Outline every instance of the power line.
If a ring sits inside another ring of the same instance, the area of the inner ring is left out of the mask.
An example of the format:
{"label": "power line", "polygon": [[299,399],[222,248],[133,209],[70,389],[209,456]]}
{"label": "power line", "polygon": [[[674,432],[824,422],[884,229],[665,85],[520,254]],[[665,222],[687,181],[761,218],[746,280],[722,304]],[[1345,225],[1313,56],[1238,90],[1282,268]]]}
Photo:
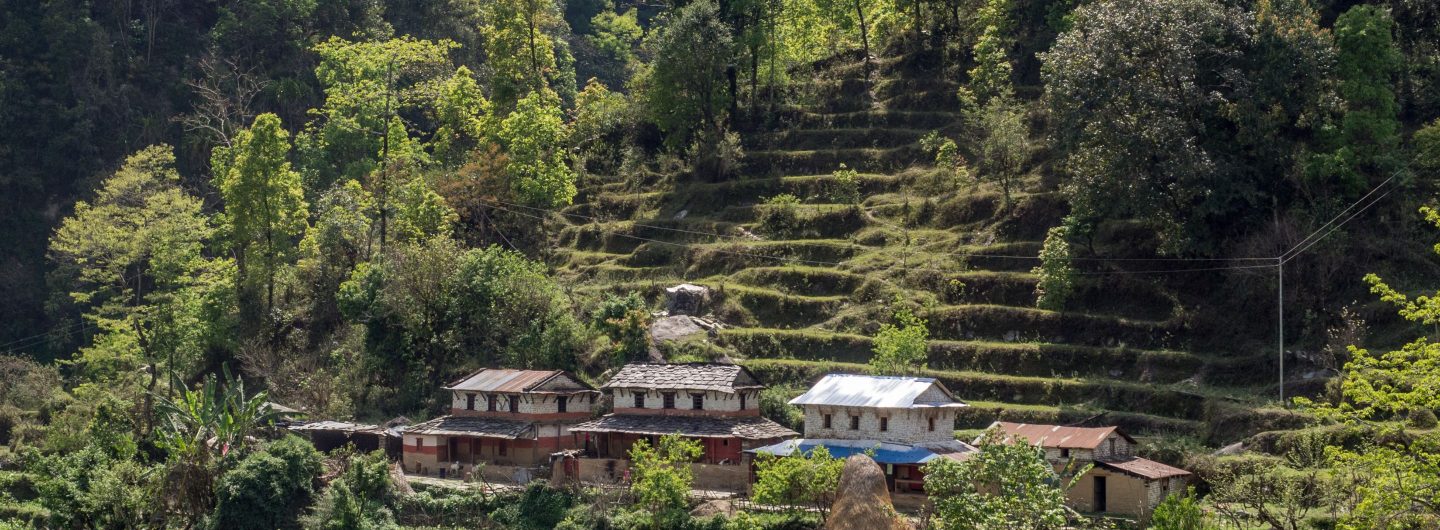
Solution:
{"label": "power line", "polygon": [[[1391,182],[1394,178],[1400,174],[1400,171],[1396,171],[1389,178],[1372,188],[1368,193],[1345,208],[1329,221],[1319,227],[1309,235],[1276,258],[1282,262],[1287,261],[1295,254],[1303,251],[1302,246],[1308,249],[1307,243],[1313,244],[1312,239],[1323,230],[1330,226],[1356,206],[1363,202],[1382,188]],[[1319,237],[1322,239],[1334,230],[1332,230]]]}
{"label": "power line", "polygon": [[1284,255],[1280,258],[1280,264],[1283,264],[1297,257],[1317,244],[1350,221],[1357,217],[1389,195],[1395,188],[1391,188],[1339,223],[1330,228],[1325,233],[1305,244],[1304,248],[1299,248],[1288,254],[1288,257]]}

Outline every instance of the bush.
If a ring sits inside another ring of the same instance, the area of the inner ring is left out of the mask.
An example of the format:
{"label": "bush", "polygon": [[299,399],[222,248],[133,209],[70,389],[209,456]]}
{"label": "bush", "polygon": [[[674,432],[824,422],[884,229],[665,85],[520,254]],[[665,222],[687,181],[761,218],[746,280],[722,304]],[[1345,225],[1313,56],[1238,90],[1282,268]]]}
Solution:
{"label": "bush", "polygon": [[1040,254],[1041,264],[1031,272],[1040,276],[1036,286],[1037,307],[1057,311],[1063,309],[1074,290],[1075,272],[1071,264],[1070,244],[1068,239],[1071,228],[1067,225],[1050,228]]}
{"label": "bush", "polygon": [[1437,416],[1433,410],[1421,408],[1409,410],[1407,419],[1407,423],[1410,427],[1418,429],[1431,429],[1437,427]]}
{"label": "bush", "polygon": [[1152,516],[1150,529],[1155,530],[1201,530],[1205,529],[1203,513],[1194,494],[1194,489],[1192,488],[1184,494],[1175,494],[1165,498],[1156,508]]}
{"label": "bush", "polygon": [[321,470],[321,455],[309,442],[294,436],[288,436],[271,444],[263,450],[244,457],[235,468],[221,476],[215,487],[217,503],[210,522],[214,528],[237,529],[263,529],[287,526],[294,521],[300,507],[308,503],[313,493],[312,483]]}
{"label": "bush", "polygon": [[765,198],[759,212],[759,224],[762,229],[773,235],[783,235],[791,233],[799,228],[799,221],[798,207],[801,202],[799,198],[789,192]]}
{"label": "bush", "polygon": [[568,512],[574,501],[572,494],[552,488],[544,481],[531,482],[517,502],[508,503],[495,512],[493,519],[508,528],[519,530],[543,530],[555,528],[569,516]]}
{"label": "bush", "polygon": [[395,527],[393,512],[389,509],[393,488],[390,479],[389,460],[381,450],[367,454],[351,456],[346,468],[324,493],[312,512],[302,519],[303,526],[308,529],[343,530],[389,528]]}
{"label": "bush", "polygon": [[861,200],[861,185],[858,172],[842,163],[839,168],[833,174],[828,190],[828,196],[833,202],[845,204],[858,204]]}
{"label": "bush", "polygon": [[760,398],[760,409],[763,417],[798,432],[802,430],[804,422],[804,415],[800,407],[788,404],[790,389],[779,386],[770,386],[761,391]]}

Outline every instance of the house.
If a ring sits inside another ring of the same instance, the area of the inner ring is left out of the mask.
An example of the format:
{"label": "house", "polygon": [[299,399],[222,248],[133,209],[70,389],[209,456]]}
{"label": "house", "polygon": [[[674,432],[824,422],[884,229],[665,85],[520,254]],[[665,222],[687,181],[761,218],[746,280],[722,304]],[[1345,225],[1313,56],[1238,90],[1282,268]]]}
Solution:
{"label": "house", "polygon": [[954,427],[959,409],[967,406],[934,378],[832,374],[824,377],[806,392],[789,402],[804,409],[806,438],[787,441],[758,449],[754,452],[786,456],[799,452],[805,453],[823,445],[831,455],[842,458],[873,450],[873,459],[884,467],[889,488],[896,493],[923,493],[923,465],[937,458],[962,460],[976,449],[954,438]]}
{"label": "house", "polygon": [[565,372],[557,370],[482,369],[444,388],[452,395],[450,414],[403,428],[403,465],[407,471],[424,474],[460,473],[462,477],[473,471],[477,463],[484,463],[487,468],[530,467],[546,464],[553,452],[580,447],[579,437],[571,432],[573,426],[590,418],[599,394],[593,387]]}
{"label": "house", "polygon": [[[586,453],[591,459],[612,460],[604,463],[607,477],[623,473],[623,465],[613,460],[627,460],[630,449],[637,441],[646,440],[653,445],[663,435],[676,434],[701,442],[703,451],[697,463],[728,469],[706,469],[707,473],[696,473],[698,485],[722,474],[718,487],[743,488],[746,475],[742,463],[744,450],[769,444],[798,434],[761,416],[759,408],[759,393],[765,387],[752,373],[739,365],[711,363],[665,364],[633,363],[622,367],[601,389],[612,397],[614,413],[574,426],[570,431],[586,435]],[[591,473],[578,471],[580,480],[596,480]]]}
{"label": "house", "polygon": [[990,427],[998,430],[1003,437],[1010,440],[1020,440],[1044,448],[1047,460],[1059,471],[1067,467],[1078,469],[1089,464],[1094,465],[1067,493],[1069,505],[1080,511],[1124,515],[1146,520],[1163,499],[1173,493],[1183,493],[1192,475],[1187,471],[1136,456],[1137,442],[1115,426],[1093,428],[997,422]]}

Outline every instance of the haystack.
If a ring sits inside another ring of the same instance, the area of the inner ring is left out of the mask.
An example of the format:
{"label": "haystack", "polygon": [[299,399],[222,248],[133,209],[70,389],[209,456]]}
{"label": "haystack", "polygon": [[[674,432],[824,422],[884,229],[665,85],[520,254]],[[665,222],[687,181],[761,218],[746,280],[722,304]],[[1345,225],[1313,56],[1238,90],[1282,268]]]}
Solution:
{"label": "haystack", "polygon": [[906,530],[910,527],[895,512],[882,469],[870,457],[857,453],[847,458],[837,487],[836,498],[826,522],[826,530]]}

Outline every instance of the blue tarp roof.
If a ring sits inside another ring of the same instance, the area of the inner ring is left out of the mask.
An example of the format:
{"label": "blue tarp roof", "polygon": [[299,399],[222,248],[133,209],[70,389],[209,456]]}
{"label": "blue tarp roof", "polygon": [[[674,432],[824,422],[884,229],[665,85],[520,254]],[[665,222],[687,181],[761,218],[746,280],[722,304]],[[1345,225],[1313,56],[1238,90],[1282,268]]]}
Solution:
{"label": "blue tarp roof", "polygon": [[810,439],[792,439],[771,445],[753,449],[748,452],[773,454],[777,456],[790,456],[798,450],[801,454],[808,454],[819,446],[824,446],[832,456],[843,459],[855,454],[863,454],[873,449],[872,459],[881,464],[923,464],[939,456],[931,450],[913,446],[872,441]]}

